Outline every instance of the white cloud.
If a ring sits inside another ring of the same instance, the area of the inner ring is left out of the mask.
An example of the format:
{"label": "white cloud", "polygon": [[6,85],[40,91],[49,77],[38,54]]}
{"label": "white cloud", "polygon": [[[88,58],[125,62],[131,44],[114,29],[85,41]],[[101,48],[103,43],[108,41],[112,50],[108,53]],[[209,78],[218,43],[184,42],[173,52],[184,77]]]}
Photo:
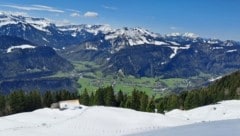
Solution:
{"label": "white cloud", "polygon": [[0,14],[9,14],[16,15],[25,16],[29,16],[28,13],[24,12],[19,12],[5,11],[0,11]]}
{"label": "white cloud", "polygon": [[76,12],[72,13],[69,15],[72,17],[80,17],[80,14]]}
{"label": "white cloud", "polygon": [[43,5],[35,5],[27,6],[13,5],[1,5],[1,6],[6,7],[22,10],[33,11],[31,10],[40,11],[46,11],[51,12],[64,13],[64,11],[62,10],[56,9],[56,8]]}
{"label": "white cloud", "polygon": [[96,17],[99,15],[97,12],[93,12],[89,11],[85,13],[84,16],[85,17],[93,17],[91,18]]}
{"label": "white cloud", "polygon": [[79,10],[71,9],[65,9],[68,11],[80,13],[80,11]]}
{"label": "white cloud", "polygon": [[115,7],[104,5],[102,5],[103,8],[111,10],[117,10],[117,8]]}
{"label": "white cloud", "polygon": [[175,30],[179,28],[172,26],[170,28],[171,30]]}

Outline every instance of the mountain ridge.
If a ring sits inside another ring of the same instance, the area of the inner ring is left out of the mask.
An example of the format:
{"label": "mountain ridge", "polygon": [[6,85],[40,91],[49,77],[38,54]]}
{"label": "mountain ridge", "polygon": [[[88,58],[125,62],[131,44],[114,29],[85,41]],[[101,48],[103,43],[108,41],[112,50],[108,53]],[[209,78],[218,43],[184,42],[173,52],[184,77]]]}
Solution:
{"label": "mountain ridge", "polygon": [[150,77],[161,76],[168,78],[175,77],[184,77],[197,76],[202,73],[223,74],[239,69],[239,61],[240,43],[235,41],[229,40],[223,41],[218,39],[202,38],[192,33],[187,33],[183,34],[177,33],[162,36],[162,35],[148,31],[142,28],[128,28],[114,29],[107,25],[76,25],[58,26],[41,18],[40,19],[28,17],[10,15],[10,21],[15,23],[7,23],[9,17],[3,14],[0,17],[1,21],[0,22],[0,35],[10,35],[19,37],[30,41],[40,46],[49,46],[53,48],[62,56],[71,61],[92,61],[105,66],[103,71],[115,73],[121,70],[126,74],[139,77],[146,76]]}

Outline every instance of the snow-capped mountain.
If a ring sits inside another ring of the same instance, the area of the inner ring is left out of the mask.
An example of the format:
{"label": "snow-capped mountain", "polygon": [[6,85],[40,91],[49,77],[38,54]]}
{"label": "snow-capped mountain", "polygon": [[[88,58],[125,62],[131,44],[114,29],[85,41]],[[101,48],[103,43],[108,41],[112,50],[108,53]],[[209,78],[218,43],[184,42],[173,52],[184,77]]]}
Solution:
{"label": "snow-capped mountain", "polygon": [[26,29],[29,25],[33,27],[38,30],[46,32],[48,32],[50,31],[46,28],[49,27],[54,24],[49,23],[51,22],[43,18],[39,18],[25,17],[20,15],[16,15],[0,13],[0,27],[8,25],[16,25],[21,24],[23,29],[23,30],[27,30]]}
{"label": "snow-capped mountain", "polygon": [[169,34],[166,34],[166,37],[183,37],[190,38],[194,39],[200,37],[196,34],[192,33],[182,33],[184,34],[180,33],[173,33]]}
{"label": "snow-capped mountain", "polygon": [[218,39],[204,38],[192,33],[186,33],[182,34],[178,33],[174,33],[165,35],[154,33],[142,28],[121,28],[115,29],[108,25],[71,25],[59,26],[43,18],[34,18],[2,13],[0,16],[0,35],[7,35],[19,37],[27,40],[39,46],[48,46],[52,47],[68,59],[73,60],[82,60],[93,61],[106,65],[104,71],[109,72],[116,72],[120,70],[124,71],[124,73],[136,76],[157,76],[164,75],[167,77],[184,77],[195,76],[201,73],[224,73],[233,71],[240,68],[240,55],[240,43],[235,41],[228,40],[224,41]]}
{"label": "snow-capped mountain", "polygon": [[[84,47],[87,49],[102,49],[108,50],[111,52],[115,52],[126,47],[130,46],[146,44],[159,45],[166,45],[169,43],[166,43],[161,35],[151,32],[142,28],[127,28],[127,27],[119,29],[114,29],[107,25],[78,25],[58,26],[48,20],[41,18],[36,18],[26,17],[18,15],[14,15],[5,13],[0,13],[0,25],[1,35],[6,35],[17,36],[34,42],[42,46],[45,45],[54,47],[60,49],[73,45],[77,45],[88,42],[89,43],[99,41],[99,45],[94,44]],[[103,48],[103,44],[106,46]]]}
{"label": "snow-capped mountain", "polygon": [[108,25],[72,25],[68,26],[63,26],[59,27],[59,30],[70,33],[73,37],[77,37],[80,36],[86,41],[82,42],[78,42],[80,43],[88,43],[88,45],[83,44],[85,47],[85,49],[92,50],[99,50],[97,49],[104,50],[108,50],[108,51],[113,53],[118,51],[126,47],[137,45],[149,44],[158,45],[163,45],[163,44],[167,45],[167,43],[165,43],[160,35],[149,31],[142,28],[127,28],[127,27],[120,29],[116,29],[112,28]]}
{"label": "snow-capped mountain", "polygon": [[73,25],[59,26],[46,19],[42,18],[25,17],[25,16],[9,14],[10,13],[0,13],[0,35],[7,35],[20,37],[22,38],[38,44],[41,46],[50,46],[55,48],[60,49],[68,47],[72,45],[83,45],[85,49],[102,49],[107,50],[110,52],[116,52],[127,47],[131,46],[148,44],[155,45],[181,46],[185,46],[190,43],[200,42],[210,44],[218,44],[220,43],[228,46],[235,45],[226,40],[225,42],[215,39],[207,39],[201,38],[197,35],[192,33],[175,33],[169,34],[162,36],[160,34],[154,33],[142,28],[128,28],[126,27],[118,29],[115,29],[108,25]]}
{"label": "snow-capped mountain", "polygon": [[[53,23],[52,24],[49,20],[42,18],[36,18],[23,16],[19,15],[15,15],[8,13],[1,13],[0,16],[0,35],[6,35],[19,37],[28,40],[41,46],[48,46],[60,48],[64,47],[67,43],[70,45],[76,42],[76,40],[79,41],[79,39],[75,39],[70,35],[59,30],[57,26]],[[68,39],[67,41],[65,40]]]}

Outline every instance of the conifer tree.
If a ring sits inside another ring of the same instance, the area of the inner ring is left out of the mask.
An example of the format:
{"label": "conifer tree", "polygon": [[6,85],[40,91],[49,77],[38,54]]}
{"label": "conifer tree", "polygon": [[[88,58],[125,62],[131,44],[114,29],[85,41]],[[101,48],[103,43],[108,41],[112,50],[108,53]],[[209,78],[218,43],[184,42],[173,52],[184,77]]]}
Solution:
{"label": "conifer tree", "polygon": [[50,91],[46,91],[44,94],[43,99],[43,105],[47,107],[50,107],[53,102],[55,102],[52,94]]}
{"label": "conifer tree", "polygon": [[2,95],[0,95],[0,116],[3,115],[4,115],[6,103],[6,100],[4,96]]}
{"label": "conifer tree", "polygon": [[97,105],[105,105],[104,98],[104,90],[101,88],[100,88],[96,90],[94,99],[94,103]]}
{"label": "conifer tree", "polygon": [[41,97],[38,91],[32,91],[27,94],[25,94],[25,111],[32,111],[34,110],[42,107]]}
{"label": "conifer tree", "polygon": [[106,90],[105,99],[105,105],[108,106],[116,106],[116,99],[114,93],[114,91],[111,85],[110,87],[106,87],[105,90]]}
{"label": "conifer tree", "polygon": [[24,111],[25,107],[25,102],[26,98],[25,100],[25,95],[23,91],[15,91],[11,93],[9,97],[9,104],[11,109],[11,113],[16,113]]}
{"label": "conifer tree", "polygon": [[117,106],[120,107],[122,106],[120,106],[121,104],[124,100],[123,92],[120,90],[119,92],[118,90],[117,97],[117,101],[116,99],[117,103]]}
{"label": "conifer tree", "polygon": [[124,108],[132,108],[132,100],[131,96],[128,96],[124,106]]}
{"label": "conifer tree", "polygon": [[141,93],[140,104],[140,111],[146,111],[146,110],[148,103],[148,95],[144,94],[146,93]]}
{"label": "conifer tree", "polygon": [[85,88],[81,96],[80,97],[80,103],[81,103],[88,106],[90,104],[90,100],[88,92],[86,88]]}
{"label": "conifer tree", "polygon": [[89,99],[89,105],[95,105],[94,101],[94,97],[95,97],[93,92],[92,91]]}
{"label": "conifer tree", "polygon": [[132,92],[131,101],[131,108],[137,110],[141,109],[140,108],[140,101],[139,90],[138,92],[135,88]]}
{"label": "conifer tree", "polygon": [[167,110],[175,109],[180,107],[179,102],[179,97],[178,99],[177,95],[173,94],[175,95],[171,95],[168,97],[167,106]]}
{"label": "conifer tree", "polygon": [[149,102],[147,106],[147,111],[150,112],[154,112],[155,108],[155,101],[154,103],[155,97],[154,99],[153,95]]}

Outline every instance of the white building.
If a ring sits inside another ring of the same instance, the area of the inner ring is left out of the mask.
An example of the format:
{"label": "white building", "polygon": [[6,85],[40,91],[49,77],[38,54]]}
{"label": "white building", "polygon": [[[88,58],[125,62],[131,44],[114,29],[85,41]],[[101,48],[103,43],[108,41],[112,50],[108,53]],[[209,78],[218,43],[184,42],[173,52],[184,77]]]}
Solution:
{"label": "white building", "polygon": [[58,103],[54,103],[50,106],[53,108],[59,108],[61,110],[70,109],[74,109],[81,108],[80,103],[78,99],[74,100],[70,100],[60,101]]}

